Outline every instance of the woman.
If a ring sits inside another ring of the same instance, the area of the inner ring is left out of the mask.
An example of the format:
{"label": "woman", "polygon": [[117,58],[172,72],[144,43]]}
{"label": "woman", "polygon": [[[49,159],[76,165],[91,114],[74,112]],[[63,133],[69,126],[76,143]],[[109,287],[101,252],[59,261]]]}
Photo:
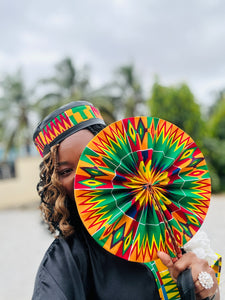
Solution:
{"label": "woman", "polygon": [[[105,300],[116,299],[155,299],[160,299],[158,288],[153,275],[149,268],[143,264],[126,261],[109,253],[95,242],[85,229],[78,215],[74,198],[74,190],[73,183],[75,171],[81,154],[90,140],[106,126],[99,112],[91,103],[82,101],[68,103],[45,118],[39,125],[34,134],[34,142],[43,159],[40,168],[40,181],[37,188],[41,199],[40,207],[44,219],[47,223],[51,232],[57,237],[47,251],[40,265],[36,278],[33,299],[69,299],[101,299]],[[206,261],[198,258],[192,253],[184,254],[177,262],[173,263],[170,257],[165,253],[160,252],[158,255],[163,263],[169,270],[172,277],[176,280],[179,274],[187,268],[191,268],[197,299],[202,299],[216,295],[214,299],[219,299],[218,285],[214,272],[208,265]],[[200,282],[205,283],[199,277],[199,273],[203,271],[209,273],[212,280],[211,288],[204,288]]]}

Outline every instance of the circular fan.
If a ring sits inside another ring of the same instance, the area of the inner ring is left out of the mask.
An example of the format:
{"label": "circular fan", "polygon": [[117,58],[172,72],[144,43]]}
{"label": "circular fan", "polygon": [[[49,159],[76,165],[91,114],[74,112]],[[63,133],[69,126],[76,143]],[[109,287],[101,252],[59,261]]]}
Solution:
{"label": "circular fan", "polygon": [[172,123],[161,119],[149,117],[136,117],[121,120],[110,125],[93,138],[82,153],[77,169],[74,184],[77,207],[81,218],[89,233],[100,245],[113,254],[130,261],[143,262],[148,262],[157,258],[157,251],[165,251],[172,257],[179,257],[181,253],[180,247],[188,241],[199,229],[206,215],[210,203],[211,186],[209,174],[203,155],[191,137]]}

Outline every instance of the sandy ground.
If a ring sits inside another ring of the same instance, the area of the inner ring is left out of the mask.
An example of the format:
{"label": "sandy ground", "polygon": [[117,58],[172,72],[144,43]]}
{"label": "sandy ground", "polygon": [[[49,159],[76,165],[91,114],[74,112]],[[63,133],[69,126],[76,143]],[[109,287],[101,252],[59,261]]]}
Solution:
{"label": "sandy ground", "polygon": [[[46,250],[53,239],[52,238],[44,227],[40,222],[40,216],[39,211],[33,209],[21,210],[8,210],[0,211],[0,238],[1,242],[0,251],[0,300],[26,300],[31,299],[35,277],[39,264]],[[220,196],[213,196],[208,214],[203,225],[204,231],[206,231],[211,241],[211,247],[225,258],[225,195]],[[225,300],[225,273],[222,268],[221,285],[221,300]]]}

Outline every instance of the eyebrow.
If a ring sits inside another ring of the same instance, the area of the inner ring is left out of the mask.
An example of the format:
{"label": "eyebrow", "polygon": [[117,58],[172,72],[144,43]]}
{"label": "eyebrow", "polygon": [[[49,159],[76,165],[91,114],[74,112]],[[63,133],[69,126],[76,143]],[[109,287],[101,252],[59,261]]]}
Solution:
{"label": "eyebrow", "polygon": [[57,162],[57,165],[55,166],[59,167],[63,165],[65,165],[69,163],[67,161],[63,161],[61,162]]}

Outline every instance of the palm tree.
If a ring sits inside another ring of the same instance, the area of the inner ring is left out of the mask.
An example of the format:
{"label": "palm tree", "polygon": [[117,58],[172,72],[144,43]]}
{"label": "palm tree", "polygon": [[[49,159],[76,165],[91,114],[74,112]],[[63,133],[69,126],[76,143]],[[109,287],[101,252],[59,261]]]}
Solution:
{"label": "palm tree", "polygon": [[74,65],[72,61],[68,56],[55,65],[55,75],[49,78],[46,78],[39,81],[39,88],[44,86],[46,90],[44,95],[39,99],[38,104],[42,111],[42,117],[47,115],[50,112],[67,102],[67,99],[72,98],[75,100],[79,100],[86,97],[86,94],[88,94],[90,88],[89,81],[89,76],[88,74],[89,70],[86,65],[82,70],[78,70]]}
{"label": "palm tree", "polygon": [[90,91],[88,95],[87,93],[87,99],[91,101],[96,107],[98,107],[107,125],[108,124],[109,124],[116,121],[117,117],[118,108],[119,108],[120,99],[118,87],[115,86],[115,82],[113,81],[103,85],[98,88],[93,89],[93,87]]}
{"label": "palm tree", "polygon": [[146,114],[146,103],[142,90],[141,86],[137,78],[133,65],[125,65],[118,68],[115,73],[115,78],[110,82],[104,85],[96,90],[91,90],[91,96],[89,97],[96,106],[100,108],[104,118],[108,124],[120,118],[129,117]]}
{"label": "palm tree", "polygon": [[143,91],[142,90],[141,85],[135,73],[135,70],[133,65],[126,65],[119,67],[116,73],[117,79],[116,81],[118,86],[120,89],[120,105],[122,109],[123,113],[123,117],[132,117],[143,113],[146,112],[146,102],[143,95]]}
{"label": "palm tree", "polygon": [[21,146],[25,146],[25,150],[28,155],[30,154],[30,149],[32,133],[32,126],[33,120],[31,120],[33,109],[34,111],[34,105],[32,104],[30,99],[32,92],[27,90],[24,83],[21,70],[19,70],[13,75],[6,75],[0,84],[2,91],[2,95],[0,98],[0,126],[1,138],[4,149],[5,154],[4,159],[6,159],[9,151],[13,148],[17,148]]}
{"label": "palm tree", "polygon": [[84,66],[83,68],[78,70],[74,65],[71,58],[65,58],[55,65],[55,75],[49,78],[43,79],[39,81],[39,87],[43,87],[47,88],[47,92],[39,99],[38,103],[39,107],[42,112],[42,117],[46,116],[50,112],[60,106],[68,102],[69,99],[78,100],[82,100],[82,99],[90,101],[97,107],[99,108],[103,117],[107,124],[111,123],[115,121],[115,106],[113,105],[118,97],[113,94],[111,89],[115,87],[114,83],[108,83],[104,85],[99,88],[93,88],[90,83],[89,76],[89,70],[88,66]]}

